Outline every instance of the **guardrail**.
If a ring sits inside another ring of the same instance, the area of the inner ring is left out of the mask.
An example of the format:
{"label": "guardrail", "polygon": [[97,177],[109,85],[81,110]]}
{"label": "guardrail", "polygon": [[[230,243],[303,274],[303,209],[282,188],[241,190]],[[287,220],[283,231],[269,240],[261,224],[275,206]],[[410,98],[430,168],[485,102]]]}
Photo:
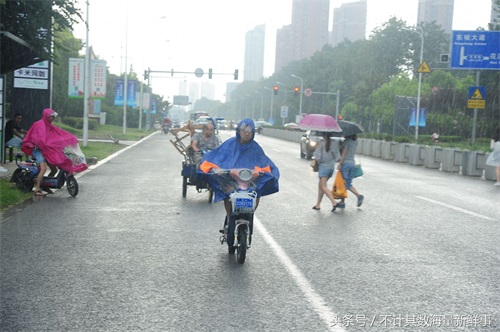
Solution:
{"label": "guardrail", "polygon": [[[496,181],[495,167],[484,164],[490,153],[479,151],[473,151],[450,148],[442,148],[436,145],[431,146],[406,143],[399,143],[359,138],[357,150],[357,154],[394,161],[427,168],[456,173],[469,176],[482,177],[487,180]],[[304,132],[299,131],[265,128],[262,132],[263,135],[299,143]]]}

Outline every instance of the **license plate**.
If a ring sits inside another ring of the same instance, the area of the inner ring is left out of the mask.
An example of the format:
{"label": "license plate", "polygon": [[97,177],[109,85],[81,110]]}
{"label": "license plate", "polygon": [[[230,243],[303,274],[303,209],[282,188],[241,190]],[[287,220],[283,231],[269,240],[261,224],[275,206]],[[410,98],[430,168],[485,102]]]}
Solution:
{"label": "license plate", "polygon": [[252,208],[253,206],[253,199],[247,198],[237,198],[235,202],[235,207],[238,208]]}

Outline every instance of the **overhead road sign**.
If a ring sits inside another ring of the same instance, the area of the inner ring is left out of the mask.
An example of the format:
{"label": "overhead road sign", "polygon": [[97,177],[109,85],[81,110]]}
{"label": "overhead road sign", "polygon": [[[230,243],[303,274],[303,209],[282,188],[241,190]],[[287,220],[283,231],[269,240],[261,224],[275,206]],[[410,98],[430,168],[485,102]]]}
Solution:
{"label": "overhead road sign", "polygon": [[496,70],[500,70],[500,31],[456,31],[452,31],[451,50],[450,54],[451,56],[450,67],[456,69],[475,69]]}

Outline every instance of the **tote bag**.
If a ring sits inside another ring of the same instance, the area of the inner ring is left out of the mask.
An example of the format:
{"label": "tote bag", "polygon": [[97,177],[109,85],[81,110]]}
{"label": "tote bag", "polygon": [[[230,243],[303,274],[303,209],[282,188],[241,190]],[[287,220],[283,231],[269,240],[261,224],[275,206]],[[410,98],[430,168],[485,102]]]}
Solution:
{"label": "tote bag", "polygon": [[353,176],[351,177],[356,178],[361,176],[365,173],[363,173],[363,168],[362,170],[361,164],[356,164],[355,167],[353,174]]}
{"label": "tote bag", "polygon": [[348,196],[346,187],[345,182],[340,171],[338,171],[336,176],[334,182],[332,190],[332,194],[335,199],[340,199],[347,198]]}

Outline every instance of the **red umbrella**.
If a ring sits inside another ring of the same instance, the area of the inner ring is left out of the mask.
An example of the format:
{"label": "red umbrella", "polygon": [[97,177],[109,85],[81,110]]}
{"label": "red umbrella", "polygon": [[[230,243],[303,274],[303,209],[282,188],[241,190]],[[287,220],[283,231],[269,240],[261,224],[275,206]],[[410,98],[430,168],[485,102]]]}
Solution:
{"label": "red umbrella", "polygon": [[298,124],[299,128],[305,130],[312,130],[326,132],[335,132],[339,133],[343,131],[342,130],[336,120],[332,116],[323,114],[307,114]]}

